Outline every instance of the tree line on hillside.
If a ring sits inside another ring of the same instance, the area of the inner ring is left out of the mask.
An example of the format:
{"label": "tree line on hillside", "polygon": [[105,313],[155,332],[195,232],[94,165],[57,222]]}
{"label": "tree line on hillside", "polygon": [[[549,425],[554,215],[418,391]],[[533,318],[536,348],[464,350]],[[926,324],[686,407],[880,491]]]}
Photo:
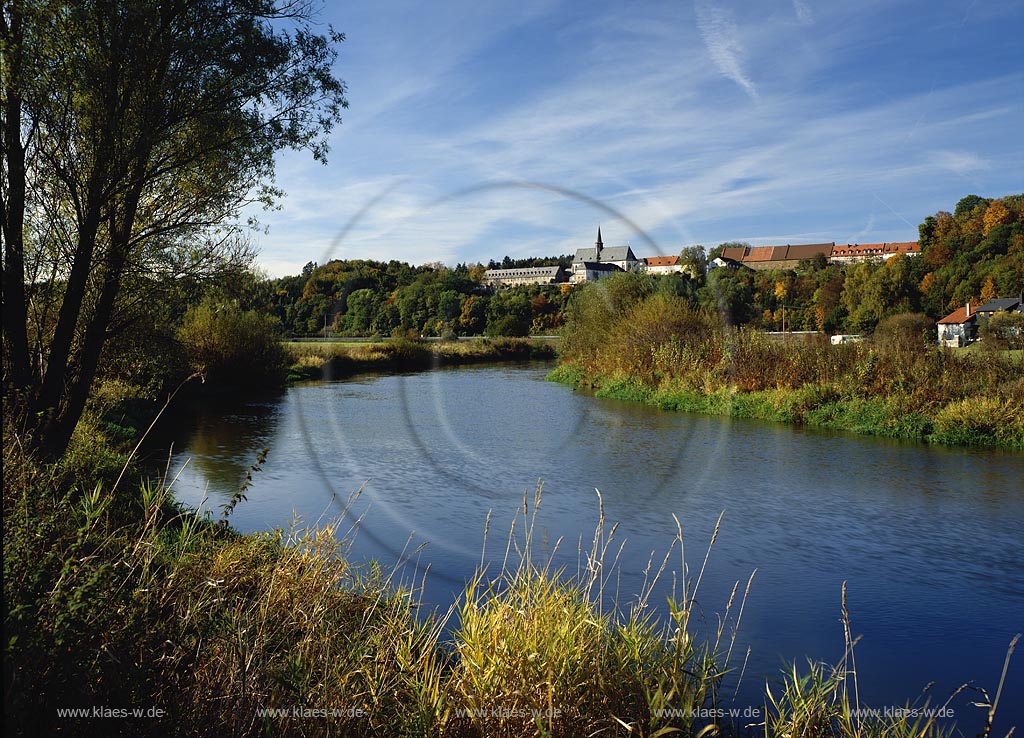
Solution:
{"label": "tree line on hillside", "polygon": [[960,200],[953,212],[940,211],[919,225],[920,256],[897,255],[883,262],[846,265],[830,264],[822,257],[802,261],[795,270],[784,272],[715,269],[708,277],[719,308],[727,313],[735,324],[748,324],[769,330],[822,330],[828,332],[869,332],[885,317],[902,313],[921,313],[935,321],[967,303],[976,305],[996,297],[1018,296],[1024,286],[1024,194],[992,199],[971,195]]}
{"label": "tree line on hillside", "polygon": [[354,336],[408,334],[437,336],[456,335],[521,336],[551,332],[560,328],[566,295],[561,285],[536,285],[493,291],[482,285],[485,266],[459,264],[453,269],[442,265],[414,266],[398,261],[347,260],[330,262],[321,266],[310,264],[307,274],[273,280],[266,291],[268,299],[267,309],[278,318],[286,332],[295,335],[324,334]]}
{"label": "tree line on hillside", "polygon": [[[822,256],[803,260],[791,271],[708,269],[708,262],[732,242],[706,252],[702,246],[687,247],[680,253],[681,274],[631,276],[648,284],[650,291],[686,297],[692,305],[718,310],[730,323],[768,330],[813,330],[829,332],[869,332],[885,317],[902,313],[921,313],[934,321],[968,302],[976,305],[997,296],[1017,296],[1024,286],[1024,194],[992,199],[972,195],[961,199],[952,213],[940,211],[920,224],[921,256],[896,255],[886,261],[844,265],[830,263]],[[557,330],[564,323],[567,304],[585,287],[528,286],[492,291],[482,285],[485,266],[461,264],[452,269],[439,265],[414,267],[404,263],[355,260],[307,265],[303,275],[273,280],[267,305],[289,334],[386,335],[401,331],[429,335],[527,335]],[[490,261],[490,268],[572,264],[569,256],[512,259],[506,256],[501,262]]]}

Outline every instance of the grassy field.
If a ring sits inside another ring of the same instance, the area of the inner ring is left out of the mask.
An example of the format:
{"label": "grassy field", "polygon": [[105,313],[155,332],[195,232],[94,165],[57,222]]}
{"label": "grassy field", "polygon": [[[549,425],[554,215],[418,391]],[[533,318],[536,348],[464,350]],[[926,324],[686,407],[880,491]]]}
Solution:
{"label": "grassy field", "polygon": [[996,350],[989,350],[984,344],[984,342],[974,342],[965,347],[952,349],[955,353],[967,356],[979,356],[981,357],[994,355],[1000,357],[1007,358],[1024,364],[1024,350],[1019,349],[1011,350],[998,349]]}

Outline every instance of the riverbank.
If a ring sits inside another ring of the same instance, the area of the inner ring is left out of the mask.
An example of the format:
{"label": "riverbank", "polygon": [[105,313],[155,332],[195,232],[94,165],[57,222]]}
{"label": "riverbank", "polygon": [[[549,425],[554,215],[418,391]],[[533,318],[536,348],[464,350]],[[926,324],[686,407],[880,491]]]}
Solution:
{"label": "riverbank", "polygon": [[822,336],[816,341],[780,342],[750,328],[728,326],[717,313],[695,309],[681,297],[645,293],[638,284],[627,280],[608,280],[603,289],[582,292],[572,306],[561,353],[562,364],[550,377],[575,387],[589,387],[599,395],[653,404],[666,409],[769,420],[948,445],[974,445],[1024,449],[1024,363],[1011,353],[992,350],[972,353],[937,347],[918,316],[896,316],[881,322],[872,336],[862,343],[832,345]]}
{"label": "riverbank", "polygon": [[552,342],[538,339],[500,337],[453,341],[430,341],[403,339],[363,343],[336,342],[332,343],[290,343],[283,345],[291,362],[288,372],[289,382],[327,378],[331,379],[347,377],[360,372],[379,371],[401,371],[492,362],[554,359],[556,354]]}
{"label": "riverbank", "polygon": [[953,401],[944,405],[921,407],[911,396],[863,397],[846,395],[834,386],[809,384],[796,389],[780,388],[769,390],[740,391],[736,386],[721,387],[710,391],[701,391],[669,381],[651,385],[632,377],[589,377],[573,364],[562,364],[548,375],[549,380],[595,392],[596,396],[643,403],[667,410],[763,420],[950,446],[986,446],[1024,449],[1024,403],[1010,399],[983,397]]}

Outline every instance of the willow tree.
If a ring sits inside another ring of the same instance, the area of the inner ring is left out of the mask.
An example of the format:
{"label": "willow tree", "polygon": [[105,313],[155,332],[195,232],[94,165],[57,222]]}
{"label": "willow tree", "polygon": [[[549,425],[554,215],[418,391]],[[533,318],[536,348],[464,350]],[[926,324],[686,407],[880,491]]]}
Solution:
{"label": "willow tree", "polygon": [[326,138],[346,104],[344,84],[331,73],[342,34],[318,31],[310,4],[283,0],[15,0],[4,3],[0,28],[2,63],[2,106],[3,376],[6,409],[12,412],[31,447],[50,459],[62,454],[84,408],[104,344],[117,323],[118,309],[132,299],[125,285],[201,271],[223,261],[242,208],[253,201],[272,202],[279,193],[272,185],[275,152],[285,148],[305,149],[322,161],[326,153]]}

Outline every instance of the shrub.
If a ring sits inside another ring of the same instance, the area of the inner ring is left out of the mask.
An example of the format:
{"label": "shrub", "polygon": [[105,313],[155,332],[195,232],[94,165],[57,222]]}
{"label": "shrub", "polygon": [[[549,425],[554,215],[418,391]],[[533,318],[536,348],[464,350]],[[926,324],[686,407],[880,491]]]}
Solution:
{"label": "shrub", "polygon": [[185,347],[192,369],[203,374],[206,381],[219,386],[251,387],[277,386],[283,383],[288,365],[288,357],[279,340],[280,332],[278,319],[253,311],[242,311],[234,304],[207,299],[186,313],[178,337]]}
{"label": "shrub", "polygon": [[512,315],[506,315],[494,321],[489,322],[485,330],[485,335],[495,337],[499,336],[520,337],[524,337],[529,334],[530,324],[528,320]]}
{"label": "shrub", "polygon": [[994,348],[1019,350],[1024,349],[1024,313],[999,312],[992,316],[982,330],[982,334],[985,339],[985,345]]}
{"label": "shrub", "polygon": [[909,350],[914,351],[935,343],[935,322],[922,313],[902,313],[887,317],[880,321],[876,327],[872,337],[875,344],[880,348],[891,349],[905,351]]}
{"label": "shrub", "polygon": [[656,353],[658,348],[673,340],[689,345],[716,328],[717,321],[712,321],[704,314],[694,311],[684,299],[678,297],[655,294],[633,305],[614,321],[606,348],[608,365],[627,373],[634,372],[643,379],[650,379],[656,364]]}
{"label": "shrub", "polygon": [[994,397],[975,397],[949,403],[936,414],[935,421],[936,439],[948,443],[968,445],[989,445],[1002,442],[1012,446],[1024,447],[1024,401]]}

